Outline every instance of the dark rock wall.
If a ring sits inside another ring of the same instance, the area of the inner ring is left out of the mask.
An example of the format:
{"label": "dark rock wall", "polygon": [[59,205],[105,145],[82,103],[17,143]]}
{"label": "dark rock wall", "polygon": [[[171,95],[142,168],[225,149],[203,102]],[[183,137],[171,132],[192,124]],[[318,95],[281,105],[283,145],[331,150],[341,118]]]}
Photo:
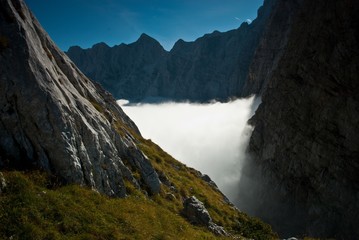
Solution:
{"label": "dark rock wall", "polygon": [[[322,237],[333,237],[339,239],[358,239],[359,209],[359,50],[358,42],[359,36],[359,2],[354,0],[334,1],[317,1],[305,0],[298,5],[298,12],[288,38],[288,44],[283,53],[262,97],[262,103],[251,121],[255,127],[250,142],[249,149],[252,159],[247,165],[241,186],[241,190],[246,190],[249,196],[238,201],[248,201],[252,202],[243,209],[261,217],[273,225],[275,230],[284,235],[308,235]],[[254,178],[259,184],[248,186]],[[290,2],[282,0],[283,4]]]}
{"label": "dark rock wall", "polygon": [[293,19],[302,0],[294,0],[292,1],[274,1],[273,4],[271,13],[267,21],[258,45],[248,70],[241,95],[246,96],[253,94],[262,95],[266,88],[266,86],[275,68],[276,68],[286,46],[288,41],[288,36],[291,30]]}

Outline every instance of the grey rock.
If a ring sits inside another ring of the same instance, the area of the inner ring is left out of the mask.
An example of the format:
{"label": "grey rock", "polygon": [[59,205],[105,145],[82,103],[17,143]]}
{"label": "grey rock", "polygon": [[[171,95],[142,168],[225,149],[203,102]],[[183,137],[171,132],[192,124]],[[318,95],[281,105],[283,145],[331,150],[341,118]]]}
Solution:
{"label": "grey rock", "polygon": [[192,196],[184,200],[184,208],[182,211],[183,216],[187,218],[190,223],[196,225],[201,225],[205,226],[214,233],[218,235],[222,235],[226,236],[228,235],[224,228],[214,223],[203,203],[196,198],[195,196]]}
{"label": "grey rock", "polygon": [[250,25],[244,23],[237,29],[222,33],[215,31],[211,34],[207,34],[193,42],[177,41],[171,51],[166,52],[156,40],[144,34],[135,42],[131,44],[122,44],[112,47],[103,44],[97,44],[87,50],[79,47],[71,47],[66,53],[87,76],[99,82],[117,98],[122,98],[134,101],[147,101],[151,99],[160,99],[207,101],[214,99],[227,100],[231,97],[243,96],[242,91],[248,72],[249,67],[267,22],[274,0],[266,0],[258,12],[258,17]]}
{"label": "grey rock", "polygon": [[203,225],[207,226],[212,220],[208,212],[203,203],[198,200],[195,196],[194,196],[187,198],[184,202],[184,208],[182,212],[185,217],[193,224]]}
{"label": "grey rock", "polygon": [[145,183],[154,193],[158,192],[160,182],[156,173],[149,161],[136,146],[132,136],[123,137],[116,130],[115,125],[121,125],[140,135],[136,125],[130,120],[116,103],[114,98],[98,84],[90,81],[52,41],[26,6],[22,0],[0,0],[0,35],[9,40],[9,44],[0,50],[0,152],[3,157],[0,165],[18,169],[24,169],[36,167],[54,173],[66,182],[75,183],[88,186],[102,193],[112,196],[126,196],[125,179],[139,186],[130,169],[125,163],[125,158],[130,158],[136,168],[140,171]]}
{"label": "grey rock", "polygon": [[171,187],[173,186],[172,182],[171,182],[164,172],[160,171],[157,173],[159,174],[159,178],[162,184],[167,185],[165,186]]}
{"label": "grey rock", "polygon": [[229,235],[222,226],[220,226],[212,222],[212,223],[209,224],[208,229],[214,233],[215,234],[221,236],[229,236]]}
{"label": "grey rock", "polygon": [[126,141],[127,148],[127,152],[126,157],[129,162],[131,165],[139,170],[141,174],[141,176],[145,183],[149,188],[152,194],[155,194],[160,192],[160,181],[157,173],[154,169],[148,158],[140,151],[134,143],[130,141]]}
{"label": "grey rock", "polygon": [[218,188],[218,187],[214,181],[206,174],[202,174],[204,175],[201,175],[201,179],[203,180],[212,186],[216,188]]}

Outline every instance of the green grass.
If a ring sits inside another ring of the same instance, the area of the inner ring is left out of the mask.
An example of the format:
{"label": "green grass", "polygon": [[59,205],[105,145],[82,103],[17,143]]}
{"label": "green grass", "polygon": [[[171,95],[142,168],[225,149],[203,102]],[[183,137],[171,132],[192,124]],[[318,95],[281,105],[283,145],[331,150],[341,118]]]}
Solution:
{"label": "green grass", "polygon": [[[205,227],[197,227],[190,224],[180,215],[182,204],[180,198],[181,193],[176,194],[177,200],[167,200],[164,196],[165,189],[158,195],[149,198],[129,184],[131,196],[124,198],[111,198],[77,185],[55,186],[46,174],[36,171],[24,173],[24,172],[10,171],[12,172],[3,172],[7,186],[0,196],[0,239],[116,239],[222,239],[210,233]],[[255,239],[275,239],[275,235],[270,230],[269,226],[236,211],[215,199],[221,195],[217,191],[212,197],[215,201],[208,207],[216,222],[221,222],[233,234],[237,236],[255,237]],[[211,195],[207,189],[197,193],[203,199]],[[204,182],[202,187],[207,188]],[[204,202],[209,203],[210,199]],[[192,174],[190,169],[188,174]]]}
{"label": "green grass", "polygon": [[0,195],[0,239],[56,239],[216,239],[213,235],[205,229],[192,226],[180,216],[139,193],[135,193],[131,196],[123,199],[110,198],[99,194],[89,189],[74,185],[64,186],[53,189],[48,187],[48,181],[44,174],[37,172],[28,173],[14,172],[5,172],[4,175],[7,183],[7,187],[4,193]]}

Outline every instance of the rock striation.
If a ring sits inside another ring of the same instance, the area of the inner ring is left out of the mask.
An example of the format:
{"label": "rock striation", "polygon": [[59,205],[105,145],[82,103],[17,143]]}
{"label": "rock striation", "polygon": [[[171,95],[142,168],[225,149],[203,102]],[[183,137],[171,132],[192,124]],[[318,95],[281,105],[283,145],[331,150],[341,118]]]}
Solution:
{"label": "rock striation", "polygon": [[[275,61],[265,90],[262,97],[262,103],[250,123],[255,126],[249,145],[250,160],[245,168],[240,188],[249,195],[239,197],[239,202],[250,202],[243,210],[259,216],[273,225],[274,229],[284,236],[300,236],[307,235],[316,237],[342,239],[358,239],[359,207],[359,79],[359,19],[358,15],[359,3],[353,0],[339,1],[284,1],[280,3],[298,11],[293,16],[290,32],[284,33],[287,43],[282,50],[280,58]],[[260,82],[260,77],[269,73],[258,71],[252,78]],[[273,40],[269,38],[262,41],[269,42]]]}
{"label": "rock striation", "polygon": [[132,101],[146,101],[166,99],[178,100],[207,101],[214,99],[226,100],[231,97],[248,96],[248,92],[242,93],[251,63],[265,28],[272,9],[277,0],[266,0],[263,5],[258,11],[258,17],[250,24],[245,22],[237,29],[222,33],[215,31],[211,34],[207,34],[193,42],[177,41],[171,51],[166,52],[156,40],[144,34],[135,42],[127,45],[123,44],[111,47],[103,43],[97,44],[89,49],[82,49],[77,46],[69,49],[66,53],[87,76],[103,85],[107,89],[118,99],[128,99]]}
{"label": "rock striation", "polygon": [[153,193],[160,192],[160,181],[156,172],[147,158],[137,147],[133,134],[141,135],[134,123],[128,118],[109,93],[83,75],[67,56],[58,49],[25,5],[22,0],[0,0],[0,135],[0,168],[17,169],[40,168],[57,175],[64,181],[88,186],[102,193],[112,196],[126,196],[125,180],[139,187],[140,183],[133,175],[130,169],[134,168],[140,173],[146,189]]}

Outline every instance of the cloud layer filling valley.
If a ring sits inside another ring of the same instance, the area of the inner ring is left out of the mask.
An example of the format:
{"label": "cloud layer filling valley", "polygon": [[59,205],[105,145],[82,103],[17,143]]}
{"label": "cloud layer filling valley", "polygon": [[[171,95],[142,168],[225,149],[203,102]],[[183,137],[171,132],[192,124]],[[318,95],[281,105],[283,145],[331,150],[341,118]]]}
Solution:
{"label": "cloud layer filling valley", "polygon": [[241,168],[245,157],[245,150],[247,146],[252,129],[247,124],[248,119],[253,115],[254,110],[258,106],[258,102],[253,97],[246,99],[240,99],[227,103],[217,103],[204,104],[182,103],[143,104],[128,106],[122,106],[123,109],[137,125],[142,133],[143,137],[150,139],[156,143],[178,160],[210,176],[224,193],[231,199],[235,199],[237,195],[238,182],[240,179]]}

